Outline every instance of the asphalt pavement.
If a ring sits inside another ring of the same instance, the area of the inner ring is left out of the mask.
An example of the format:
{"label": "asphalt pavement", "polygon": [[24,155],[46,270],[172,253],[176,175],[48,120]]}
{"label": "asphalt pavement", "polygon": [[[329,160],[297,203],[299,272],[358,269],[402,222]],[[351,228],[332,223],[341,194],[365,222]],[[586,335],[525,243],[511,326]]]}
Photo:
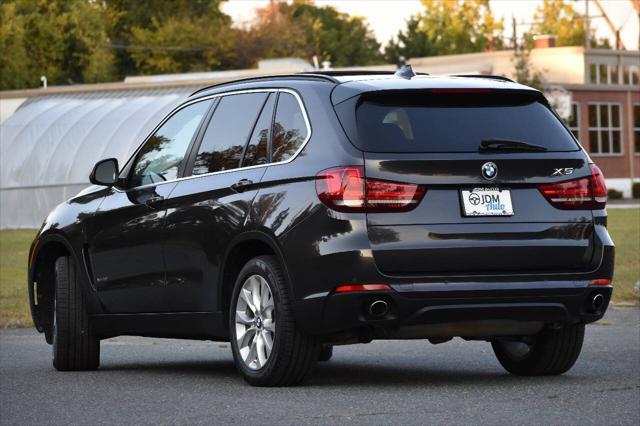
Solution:
{"label": "asphalt pavement", "polygon": [[34,330],[0,330],[0,424],[252,424],[480,424],[640,424],[640,309],[616,307],[610,310],[602,323],[588,326],[582,353],[574,368],[563,376],[528,378],[510,376],[499,365],[488,343],[455,340],[438,346],[424,341],[379,341],[364,345],[337,347],[332,360],[319,365],[312,379],[306,385],[290,388],[252,388],[235,372],[228,344],[195,341],[117,337],[102,342],[101,369],[91,372],[57,372],[51,367],[50,346]]}

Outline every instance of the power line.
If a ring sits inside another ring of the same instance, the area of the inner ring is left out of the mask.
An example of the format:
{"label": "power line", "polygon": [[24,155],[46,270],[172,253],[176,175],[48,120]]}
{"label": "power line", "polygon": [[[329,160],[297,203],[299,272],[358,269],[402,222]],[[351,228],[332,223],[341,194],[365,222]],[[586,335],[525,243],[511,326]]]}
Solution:
{"label": "power line", "polygon": [[207,50],[212,48],[210,47],[191,47],[169,46],[155,46],[133,45],[121,44],[115,43],[109,44],[103,46],[114,49],[130,50],[147,51],[183,51],[198,52]]}

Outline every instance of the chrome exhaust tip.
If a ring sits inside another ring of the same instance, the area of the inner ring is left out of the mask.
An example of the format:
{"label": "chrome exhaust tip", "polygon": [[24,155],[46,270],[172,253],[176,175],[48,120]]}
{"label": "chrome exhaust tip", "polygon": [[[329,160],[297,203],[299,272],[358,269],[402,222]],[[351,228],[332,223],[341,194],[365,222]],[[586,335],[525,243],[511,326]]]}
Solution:
{"label": "chrome exhaust tip", "polygon": [[591,302],[591,306],[594,312],[599,312],[602,307],[603,307],[604,303],[604,296],[599,293],[594,295]]}
{"label": "chrome exhaust tip", "polygon": [[369,307],[369,313],[374,317],[380,317],[384,316],[388,313],[389,309],[387,302],[382,300],[377,300],[372,303]]}

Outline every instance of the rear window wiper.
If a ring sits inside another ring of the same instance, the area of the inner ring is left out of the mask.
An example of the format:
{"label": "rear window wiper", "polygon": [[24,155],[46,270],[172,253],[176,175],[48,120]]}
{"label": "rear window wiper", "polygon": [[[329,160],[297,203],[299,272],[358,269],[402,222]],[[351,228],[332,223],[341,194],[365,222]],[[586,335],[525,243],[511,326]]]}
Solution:
{"label": "rear window wiper", "polygon": [[483,139],[479,146],[479,151],[498,151],[502,150],[509,151],[535,151],[540,152],[548,150],[543,146],[515,140],[494,138],[487,139]]}

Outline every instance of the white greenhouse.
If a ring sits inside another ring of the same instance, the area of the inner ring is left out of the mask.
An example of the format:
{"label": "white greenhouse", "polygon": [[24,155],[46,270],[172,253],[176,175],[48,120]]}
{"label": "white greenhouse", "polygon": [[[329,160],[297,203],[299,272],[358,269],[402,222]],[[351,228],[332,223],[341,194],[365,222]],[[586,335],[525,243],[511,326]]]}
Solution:
{"label": "white greenhouse", "polygon": [[0,228],[29,228],[38,227],[51,209],[61,202],[73,196],[89,184],[89,175],[94,164],[102,158],[116,157],[122,165],[162,117],[195,89],[183,88],[79,93],[35,96],[28,98],[7,118],[0,124]]}

